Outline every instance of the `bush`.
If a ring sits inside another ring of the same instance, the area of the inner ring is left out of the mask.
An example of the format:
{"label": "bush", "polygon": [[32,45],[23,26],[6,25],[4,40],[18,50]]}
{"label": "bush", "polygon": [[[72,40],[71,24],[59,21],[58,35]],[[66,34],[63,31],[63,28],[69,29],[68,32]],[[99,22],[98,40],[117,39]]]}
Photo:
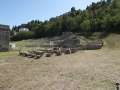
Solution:
{"label": "bush", "polygon": [[34,38],[34,33],[30,31],[28,32],[18,32],[15,36],[11,37],[12,42],[13,41],[17,41],[21,40]]}

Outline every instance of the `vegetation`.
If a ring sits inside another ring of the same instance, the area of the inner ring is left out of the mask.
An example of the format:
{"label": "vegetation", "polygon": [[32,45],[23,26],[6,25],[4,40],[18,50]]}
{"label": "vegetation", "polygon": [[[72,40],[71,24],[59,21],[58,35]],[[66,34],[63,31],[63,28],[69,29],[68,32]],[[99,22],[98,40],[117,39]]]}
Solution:
{"label": "vegetation", "polygon": [[16,34],[18,35],[14,35],[11,39],[15,41],[18,40],[27,39],[35,37],[34,36],[33,32],[29,31],[30,32],[20,32]]}
{"label": "vegetation", "polygon": [[0,52],[0,59],[5,58],[11,56],[17,55],[18,52],[16,51],[11,51],[7,52]]}
{"label": "vegetation", "polygon": [[[88,36],[93,34],[91,33],[98,32],[104,32],[111,33],[109,32],[118,33],[120,32],[120,0],[102,0],[96,3],[93,3],[84,10],[77,10],[73,7],[70,9],[72,10],[62,15],[52,18],[50,20],[42,22],[42,21],[37,20],[33,20],[29,22],[26,24],[22,24],[18,26],[14,26],[11,33],[12,37],[11,40],[20,40],[32,38],[50,37],[55,36],[61,35],[62,32],[66,32],[68,31],[76,33],[80,33],[85,36]],[[29,28],[30,32],[23,33],[19,32],[19,28]],[[14,32],[17,32],[16,36],[15,34],[14,36]]]}

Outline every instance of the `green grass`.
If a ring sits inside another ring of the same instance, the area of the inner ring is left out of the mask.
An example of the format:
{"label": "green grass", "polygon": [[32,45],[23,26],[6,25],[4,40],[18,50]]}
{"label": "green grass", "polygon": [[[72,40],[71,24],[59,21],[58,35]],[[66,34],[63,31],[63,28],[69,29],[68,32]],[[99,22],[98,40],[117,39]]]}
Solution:
{"label": "green grass", "polygon": [[48,47],[41,47],[41,45],[49,45],[49,40],[47,38],[44,38],[40,39],[31,39],[14,42],[16,43],[16,50],[20,50],[24,51],[25,49],[25,51],[30,50],[34,50],[46,48]]}
{"label": "green grass", "polygon": [[105,38],[104,40],[105,44],[105,47],[110,48],[120,48],[120,34],[111,34]]}
{"label": "green grass", "polygon": [[[16,44],[17,50],[22,50],[20,49],[24,50],[29,49],[27,50],[31,49],[29,50],[39,48],[41,47],[42,49],[41,45],[49,45],[49,39],[47,38],[43,38],[41,39],[32,39],[19,41],[15,42]],[[108,37],[103,38],[104,44],[105,47],[110,48],[120,48],[120,34],[114,34],[112,33],[107,36]],[[88,39],[84,37],[80,37],[80,43],[83,45],[85,45],[87,42],[88,41],[99,39],[99,36],[102,34],[100,33],[94,33],[96,34],[92,34],[94,35],[89,38]]]}
{"label": "green grass", "polygon": [[36,47],[41,45],[48,44],[49,43],[48,39],[44,38],[40,39],[32,39],[19,41],[15,42],[17,47]]}
{"label": "green grass", "polygon": [[3,58],[15,55],[17,55],[18,52],[16,51],[11,51],[7,52],[0,52],[0,59]]}

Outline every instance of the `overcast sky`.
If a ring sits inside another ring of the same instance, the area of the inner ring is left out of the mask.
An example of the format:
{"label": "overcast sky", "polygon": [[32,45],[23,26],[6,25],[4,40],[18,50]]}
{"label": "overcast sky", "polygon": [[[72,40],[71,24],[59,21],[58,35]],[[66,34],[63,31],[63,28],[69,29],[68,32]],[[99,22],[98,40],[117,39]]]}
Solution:
{"label": "overcast sky", "polygon": [[19,25],[20,24],[25,23],[31,20],[36,19],[43,20],[41,21],[47,20],[52,17],[58,16],[68,11],[70,11],[71,7],[73,7],[73,6],[77,9],[85,9],[86,7],[87,6],[93,2],[101,1],[99,0],[0,0],[0,24],[7,24],[11,26],[15,25]]}

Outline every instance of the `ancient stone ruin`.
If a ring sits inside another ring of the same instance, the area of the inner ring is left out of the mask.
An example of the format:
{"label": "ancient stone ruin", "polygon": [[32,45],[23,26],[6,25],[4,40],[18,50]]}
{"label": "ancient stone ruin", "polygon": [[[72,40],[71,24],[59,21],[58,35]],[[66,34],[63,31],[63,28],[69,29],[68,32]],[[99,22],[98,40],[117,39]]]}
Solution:
{"label": "ancient stone ruin", "polygon": [[0,51],[8,51],[9,49],[9,36],[10,38],[9,33],[10,29],[8,25],[0,25]]}
{"label": "ancient stone ruin", "polygon": [[64,32],[62,36],[61,34],[61,36],[50,39],[50,43],[48,43],[48,49],[41,49],[33,51],[23,52],[20,51],[19,55],[20,54],[22,56],[26,57],[33,58],[37,59],[42,57],[44,55],[45,57],[49,57],[53,55],[54,54],[55,56],[59,56],[63,54],[71,54],[76,52],[80,50],[94,50],[102,48],[103,44],[103,41],[101,40],[95,40],[97,41],[93,40],[95,41],[88,40],[88,41],[84,39],[83,41],[85,42],[83,45],[82,39],[83,38],[81,38],[75,34],[74,34],[70,32],[65,32],[65,34]]}
{"label": "ancient stone ruin", "polygon": [[59,36],[61,37],[51,39],[50,43],[51,42],[52,43],[51,46],[56,47],[69,48],[76,48],[80,46],[80,39],[74,34],[70,32],[65,32],[61,35],[63,36]]}

